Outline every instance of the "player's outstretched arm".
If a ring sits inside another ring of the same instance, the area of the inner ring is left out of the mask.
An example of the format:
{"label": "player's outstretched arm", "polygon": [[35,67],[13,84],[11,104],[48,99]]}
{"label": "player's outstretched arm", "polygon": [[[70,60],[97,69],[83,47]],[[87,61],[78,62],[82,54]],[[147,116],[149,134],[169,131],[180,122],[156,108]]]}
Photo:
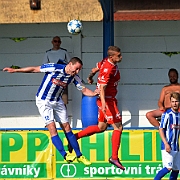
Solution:
{"label": "player's outstretched arm", "polygon": [[6,71],[10,73],[35,73],[40,72],[40,66],[34,66],[30,67],[27,67],[16,69],[8,67],[6,67],[2,70],[5,71]]}
{"label": "player's outstretched arm", "polygon": [[97,96],[99,94],[99,90],[97,90],[93,91],[85,87],[82,89],[82,93],[87,96]]}

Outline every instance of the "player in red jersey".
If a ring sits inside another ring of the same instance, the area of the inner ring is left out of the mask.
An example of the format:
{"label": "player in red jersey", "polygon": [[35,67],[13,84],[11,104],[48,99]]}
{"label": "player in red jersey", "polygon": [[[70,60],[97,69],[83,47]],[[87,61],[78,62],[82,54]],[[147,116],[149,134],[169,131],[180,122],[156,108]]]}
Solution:
{"label": "player in red jersey", "polygon": [[108,51],[107,50],[108,57],[104,59],[100,62],[97,65],[97,69],[95,70],[99,69],[99,73],[98,78],[97,87],[100,91],[100,95],[98,99],[97,98],[98,112],[98,125],[93,125],[88,127],[81,131],[76,134],[75,135],[77,139],[88,136],[105,131],[107,129],[108,125],[110,125],[114,128],[112,135],[112,155],[109,159],[109,162],[113,164],[117,167],[123,170],[125,170],[125,169],[119,160],[118,156],[118,152],[120,145],[122,130],[123,130],[122,123],[122,119],[119,111],[117,105],[117,100],[115,97],[117,93],[117,89],[118,83],[120,80],[120,73],[118,69],[117,63],[121,62],[122,58],[121,51],[120,53],[120,48],[116,46],[109,46]]}
{"label": "player in red jersey", "polygon": [[108,58],[107,56],[106,58],[105,58],[96,64],[96,67],[92,68],[92,69],[87,79],[89,84],[92,84],[94,82],[93,78],[96,73],[100,70],[101,66]]}

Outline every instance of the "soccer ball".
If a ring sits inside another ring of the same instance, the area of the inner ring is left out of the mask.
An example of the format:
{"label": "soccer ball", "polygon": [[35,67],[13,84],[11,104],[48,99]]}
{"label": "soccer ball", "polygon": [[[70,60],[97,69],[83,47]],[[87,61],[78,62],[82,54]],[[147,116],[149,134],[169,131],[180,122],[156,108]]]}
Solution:
{"label": "soccer ball", "polygon": [[68,32],[71,34],[75,35],[80,33],[82,29],[82,25],[81,21],[75,19],[70,21],[69,21],[67,25]]}

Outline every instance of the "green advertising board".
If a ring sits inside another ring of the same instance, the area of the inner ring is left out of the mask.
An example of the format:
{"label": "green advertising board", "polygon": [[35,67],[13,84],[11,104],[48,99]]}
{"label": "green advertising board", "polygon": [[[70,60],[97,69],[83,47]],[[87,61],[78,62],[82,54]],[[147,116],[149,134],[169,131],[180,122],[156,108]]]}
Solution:
{"label": "green advertising board", "polygon": [[126,169],[123,171],[108,162],[108,160],[111,155],[111,139],[112,131],[109,131],[89,137],[82,138],[79,142],[83,153],[92,163],[92,165],[88,167],[83,166],[83,165],[76,162],[72,164],[66,164],[62,163],[62,158],[57,152],[56,159],[56,178],[91,178],[100,179],[113,178],[117,179],[118,178],[141,179],[145,179],[149,178],[153,179],[158,171],[162,168],[161,157],[160,143],[160,139],[158,131],[154,130],[128,130],[123,132],[121,142],[121,147],[119,153],[119,157]]}
{"label": "green advertising board", "polygon": [[[128,180],[137,179],[153,179],[158,171],[162,168],[160,144],[160,137],[157,130],[123,130],[119,153],[119,157],[122,163],[126,167],[124,172],[108,162],[108,160],[111,155],[111,142],[112,130],[109,130],[103,133],[96,134],[90,137],[86,137],[79,140],[79,144],[83,154],[87,158],[93,163],[89,166],[86,166],[77,162],[76,160],[70,164],[66,163],[60,154],[53,145],[48,131],[12,131],[0,132],[0,137],[1,141],[0,146],[0,179],[35,179],[51,179],[58,180],[66,178],[69,179],[108,179],[124,179]],[[67,141],[63,132],[59,129],[59,134],[63,142],[67,151]],[[164,178],[168,180],[169,174]],[[74,134],[79,130],[73,130]]]}

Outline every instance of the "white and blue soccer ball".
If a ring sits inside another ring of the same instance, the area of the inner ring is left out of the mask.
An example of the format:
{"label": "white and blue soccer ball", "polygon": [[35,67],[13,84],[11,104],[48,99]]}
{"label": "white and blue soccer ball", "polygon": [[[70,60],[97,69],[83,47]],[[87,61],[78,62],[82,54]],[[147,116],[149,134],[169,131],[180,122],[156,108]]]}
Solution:
{"label": "white and blue soccer ball", "polygon": [[82,28],[82,24],[80,20],[75,19],[70,21],[69,21],[67,25],[67,28],[69,33],[74,35],[79,34],[82,30],[83,26]]}

